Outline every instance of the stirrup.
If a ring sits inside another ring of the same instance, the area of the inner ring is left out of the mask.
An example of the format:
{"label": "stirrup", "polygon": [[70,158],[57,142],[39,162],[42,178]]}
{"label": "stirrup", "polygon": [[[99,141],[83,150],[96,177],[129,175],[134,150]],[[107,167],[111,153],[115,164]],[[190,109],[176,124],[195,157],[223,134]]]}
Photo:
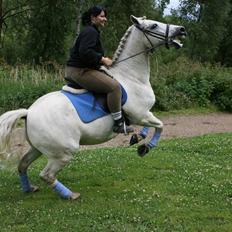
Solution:
{"label": "stirrup", "polygon": [[128,127],[125,123],[124,121],[119,122],[121,123],[116,123],[113,128],[113,132],[118,133],[124,133],[126,135],[135,131],[134,130],[132,127]]}

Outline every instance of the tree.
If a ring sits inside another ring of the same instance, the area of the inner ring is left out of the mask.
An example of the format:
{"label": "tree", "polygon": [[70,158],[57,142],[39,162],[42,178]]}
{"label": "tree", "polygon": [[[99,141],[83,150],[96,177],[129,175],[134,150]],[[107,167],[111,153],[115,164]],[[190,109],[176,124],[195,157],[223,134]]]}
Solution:
{"label": "tree", "polygon": [[71,21],[70,17],[70,11],[72,12],[71,4],[64,0],[48,0],[45,7],[39,8],[41,4],[41,0],[35,0],[30,3],[31,8],[36,8],[38,11],[32,11],[29,20],[29,28],[30,30],[26,38],[27,42],[27,51],[26,56],[32,60],[36,63],[40,63],[41,61],[58,60],[62,58],[65,54],[65,48],[64,43],[66,34]]}
{"label": "tree", "polygon": [[3,18],[2,5],[3,4],[2,0],[0,0],[0,37],[1,39],[2,31],[2,27],[4,22]]}
{"label": "tree", "polygon": [[[21,62],[25,49],[25,37],[29,30],[29,19],[32,11],[37,11],[37,9],[32,7],[30,3],[35,0],[1,0],[0,5],[0,30],[1,46],[0,55],[3,59],[9,63],[14,63],[18,61]],[[39,8],[43,8],[46,4],[46,3],[40,5]]]}
{"label": "tree", "polygon": [[[226,30],[223,34],[223,38],[221,41],[219,48],[218,53],[216,57],[216,61],[221,63],[222,65],[231,66],[232,66],[232,50],[230,49],[232,46],[232,7],[226,21],[225,22],[225,26]],[[232,6],[232,2],[232,0],[230,2],[230,6]]]}
{"label": "tree", "polygon": [[202,61],[207,61],[211,62],[215,61],[215,58],[219,49],[221,41],[222,41],[224,32],[226,31],[225,24],[226,19],[227,21],[229,11],[231,9],[229,0],[225,0],[222,5],[220,1],[214,0],[209,1],[201,0],[181,0],[181,6],[180,15],[184,21],[185,20],[189,35],[188,52],[192,58],[198,59]]}
{"label": "tree", "polygon": [[130,19],[130,15],[141,16],[146,16],[149,18],[160,20],[162,19],[162,10],[169,0],[161,0],[157,1],[151,0],[117,0],[104,0],[100,1],[92,0],[43,0],[41,5],[41,0],[0,0],[0,28],[6,24],[8,29],[4,33],[5,43],[4,48],[0,50],[0,54],[7,62],[12,64],[18,62],[40,63],[46,61],[57,61],[64,64],[68,50],[71,47],[80,28],[80,15],[91,6],[97,4],[105,6],[108,12],[108,25],[103,29],[104,33],[102,34],[107,55],[112,55],[113,51],[117,48],[118,43],[126,30],[131,24]]}
{"label": "tree", "polygon": [[170,2],[170,0],[158,0],[157,3],[158,7],[157,7],[159,10],[161,15],[163,15],[163,13],[165,9]]}
{"label": "tree", "polygon": [[159,13],[156,9],[155,1],[149,0],[126,0],[128,1],[120,0],[106,0],[102,3],[106,8],[108,12],[108,21],[107,25],[104,29],[103,38],[105,47],[108,53],[112,53],[117,47],[118,43],[128,27],[132,24],[130,20],[130,15],[134,15],[138,17],[146,16],[149,18],[154,18],[158,19],[161,17]]}
{"label": "tree", "polygon": [[0,0],[0,40],[2,48],[3,46],[3,36],[4,38],[3,29],[4,27],[7,28],[7,21],[11,18],[19,15],[29,10],[27,3],[29,1],[27,0],[22,1],[19,3],[16,1],[11,0],[7,1]]}

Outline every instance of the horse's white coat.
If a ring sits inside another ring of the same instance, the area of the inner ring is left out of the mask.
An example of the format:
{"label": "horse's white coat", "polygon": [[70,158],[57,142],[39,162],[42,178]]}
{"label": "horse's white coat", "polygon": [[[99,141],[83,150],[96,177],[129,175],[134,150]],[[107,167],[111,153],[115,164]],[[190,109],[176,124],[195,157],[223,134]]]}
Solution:
{"label": "horse's white coat", "polygon": [[[11,130],[16,120],[21,117],[26,116],[26,129],[29,142],[34,150],[26,158],[28,165],[23,160],[19,166],[19,170],[25,172],[30,163],[34,161],[38,156],[39,151],[48,157],[48,164],[41,173],[41,177],[50,183],[55,179],[56,174],[72,157],[73,153],[78,150],[80,144],[95,144],[104,142],[117,135],[112,132],[113,120],[111,115],[106,116],[86,124],[81,121],[74,107],[67,97],[59,91],[50,93],[38,99],[28,110],[24,109],[20,110],[7,112],[0,117],[0,156],[7,142]],[[126,90],[129,98],[123,108],[133,125],[134,124],[162,129],[163,123],[153,115],[150,111],[155,102],[155,96],[149,80],[150,75],[149,53],[144,53],[115,65],[107,71],[116,79],[121,83]],[[124,47],[121,52],[118,52],[116,56],[116,62],[140,52],[152,46],[143,33],[143,32],[134,26],[131,26],[130,33],[122,43]],[[165,35],[166,31],[166,24],[161,23],[154,21],[131,17],[134,24],[143,28],[147,28],[152,31]],[[154,48],[165,43],[165,41],[154,37],[148,36]],[[170,25],[169,36],[172,37],[180,27],[174,25]],[[150,28],[154,24],[158,25],[152,29]]]}
{"label": "horse's white coat", "polygon": [[[113,118],[109,115],[90,123],[84,124],[79,118],[74,108],[67,98],[61,92],[54,92],[46,95],[36,101],[29,109],[27,119],[27,131],[30,142],[39,150],[45,154],[49,154],[49,156],[57,155],[59,152],[61,156],[64,151],[74,152],[78,150],[80,144],[95,144],[104,142],[117,135],[112,133]],[[133,125],[134,124],[158,128],[162,128],[164,124],[149,111],[155,102],[155,96],[149,80],[150,76],[149,54],[144,53],[115,65],[107,71],[116,79],[121,83],[126,90],[129,98],[123,108],[128,115]],[[143,33],[134,26],[132,26],[130,34],[125,42],[125,46],[118,59],[120,60],[144,50],[151,45]],[[144,20],[138,19],[143,27],[148,27],[155,23],[151,20]],[[166,28],[166,24],[155,22],[159,26],[155,29],[159,29],[160,33],[165,34]],[[149,37],[154,47],[159,46],[163,41],[153,37]],[[171,25],[169,29],[173,29],[177,26]]]}

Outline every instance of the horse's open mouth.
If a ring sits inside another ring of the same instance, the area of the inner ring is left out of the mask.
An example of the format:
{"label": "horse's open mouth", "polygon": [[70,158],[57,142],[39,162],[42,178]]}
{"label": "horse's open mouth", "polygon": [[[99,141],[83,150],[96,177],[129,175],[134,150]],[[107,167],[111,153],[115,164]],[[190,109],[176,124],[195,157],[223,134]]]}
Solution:
{"label": "horse's open mouth", "polygon": [[172,43],[174,46],[174,47],[178,49],[178,48],[182,48],[183,46],[183,40],[184,40],[186,36],[184,35],[180,35],[182,36],[176,36],[173,40],[172,38]]}
{"label": "horse's open mouth", "polygon": [[173,43],[174,47],[178,49],[183,47],[183,41],[186,37],[186,34],[182,34],[182,35],[175,36],[172,40],[172,45]]}

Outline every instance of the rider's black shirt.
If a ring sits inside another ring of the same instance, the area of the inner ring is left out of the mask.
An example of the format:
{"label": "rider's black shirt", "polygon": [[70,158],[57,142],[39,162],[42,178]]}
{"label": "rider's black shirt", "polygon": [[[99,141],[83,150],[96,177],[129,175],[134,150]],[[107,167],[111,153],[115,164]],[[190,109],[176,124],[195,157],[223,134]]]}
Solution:
{"label": "rider's black shirt", "polygon": [[84,68],[99,69],[102,56],[104,56],[104,51],[101,44],[100,37],[100,33],[98,29],[94,26],[90,25],[86,26],[85,26],[81,33],[79,35],[73,47],[70,52],[70,56],[67,62],[67,66],[77,67],[80,68]]}

